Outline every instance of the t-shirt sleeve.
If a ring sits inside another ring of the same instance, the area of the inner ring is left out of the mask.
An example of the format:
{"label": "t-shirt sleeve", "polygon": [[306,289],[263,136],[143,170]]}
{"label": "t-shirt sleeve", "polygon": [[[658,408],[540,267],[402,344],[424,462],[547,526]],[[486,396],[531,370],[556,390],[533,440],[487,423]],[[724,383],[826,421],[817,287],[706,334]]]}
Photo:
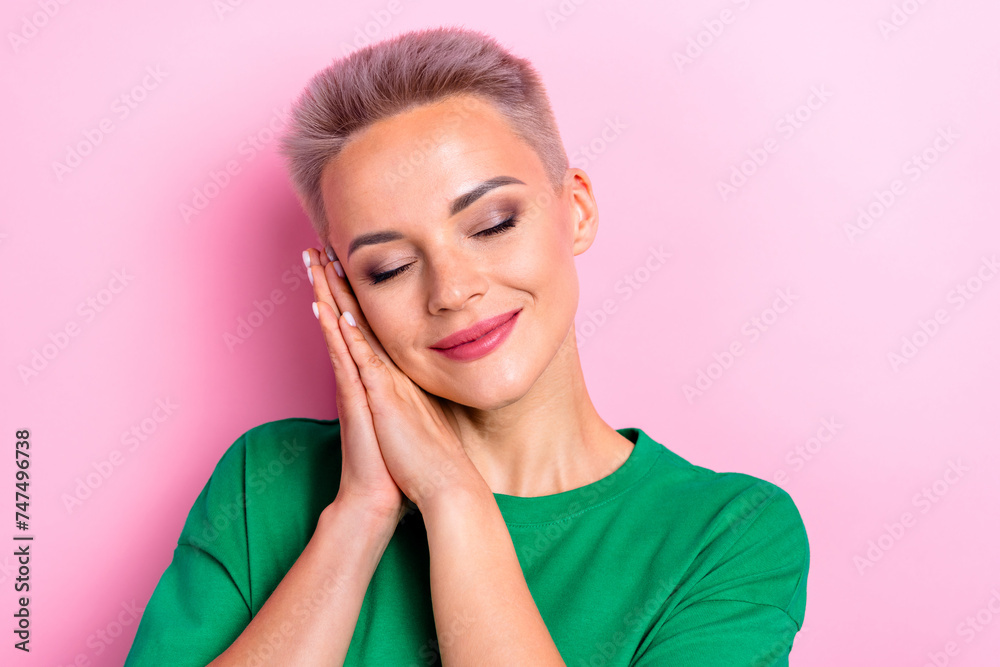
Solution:
{"label": "t-shirt sleeve", "polygon": [[721,510],[712,525],[710,537],[693,565],[691,580],[682,583],[681,598],[658,627],[646,650],[632,663],[634,667],[650,667],[666,665],[696,665],[700,667],[787,667],[792,643],[804,620],[809,554],[808,540],[802,519],[791,497],[778,486],[759,480]]}
{"label": "t-shirt sleeve", "polygon": [[124,667],[137,667],[149,665],[195,666],[203,667],[227,649],[250,623],[251,615],[245,501],[246,442],[244,434],[225,452],[191,508],[169,565],[161,576],[143,613]]}

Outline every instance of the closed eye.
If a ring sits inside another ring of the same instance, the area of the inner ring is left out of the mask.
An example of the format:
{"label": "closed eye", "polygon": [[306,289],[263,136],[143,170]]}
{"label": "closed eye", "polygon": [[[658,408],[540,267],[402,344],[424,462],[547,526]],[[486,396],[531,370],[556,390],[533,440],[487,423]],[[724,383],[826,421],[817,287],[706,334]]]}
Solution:
{"label": "closed eye", "polygon": [[475,236],[490,236],[502,233],[514,227],[517,222],[516,216],[512,215],[497,225],[477,233]]}
{"label": "closed eye", "polygon": [[[515,227],[517,223],[517,215],[512,215],[500,223],[476,234],[475,237],[487,237],[501,234]],[[410,263],[389,271],[372,274],[369,277],[370,284],[378,284],[391,279],[409,269],[413,263]]]}

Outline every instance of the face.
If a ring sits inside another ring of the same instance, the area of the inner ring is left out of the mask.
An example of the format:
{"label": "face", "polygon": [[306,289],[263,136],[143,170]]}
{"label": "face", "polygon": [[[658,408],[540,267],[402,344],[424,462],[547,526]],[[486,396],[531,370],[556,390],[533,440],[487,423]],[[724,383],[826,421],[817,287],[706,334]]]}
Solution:
{"label": "face", "polygon": [[[568,169],[561,195],[556,195],[534,150],[514,133],[493,106],[473,95],[459,95],[385,119],[352,136],[340,155],[325,167],[321,185],[330,227],[329,238],[369,324],[395,365],[427,392],[462,405],[485,409],[503,407],[525,395],[565,347],[573,344],[573,322],[578,302],[578,284],[574,257],[590,246],[597,227],[597,214],[589,179],[580,169]],[[476,359],[454,359],[431,348],[443,338],[486,319],[518,311],[503,343]]]}

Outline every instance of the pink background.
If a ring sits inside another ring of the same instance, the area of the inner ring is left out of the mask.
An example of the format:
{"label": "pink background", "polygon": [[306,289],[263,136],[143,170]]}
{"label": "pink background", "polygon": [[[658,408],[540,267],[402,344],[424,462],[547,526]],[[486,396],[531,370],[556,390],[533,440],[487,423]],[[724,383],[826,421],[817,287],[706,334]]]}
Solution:
{"label": "pink background", "polygon": [[[806,621],[792,651],[792,665],[887,665],[991,665],[1000,651],[998,404],[1000,281],[991,265],[1000,255],[997,188],[1000,6],[993,0],[959,2],[875,1],[517,2],[187,0],[157,3],[17,1],[3,3],[3,219],[0,223],[0,283],[3,287],[3,475],[10,518],[14,429],[31,429],[32,653],[14,651],[9,627],[15,605],[12,521],[0,549],[0,605],[7,622],[0,663],[121,665],[136,629],[122,605],[144,605],[169,560],[187,512],[222,453],[245,430],[266,421],[295,416],[334,418],[334,385],[299,256],[315,239],[275,152],[273,130],[307,80],[365,31],[377,39],[419,27],[450,24],[485,30],[537,66],[547,84],[571,162],[592,176],[603,220],[596,244],[579,259],[581,299],[577,323],[588,385],[601,415],[615,427],[636,426],[698,465],[776,480],[794,497],[808,529],[812,555]],[[64,501],[100,468],[111,473],[72,509]],[[255,311],[265,311],[247,339],[231,347],[225,338]],[[39,373],[21,378],[36,352],[49,356]],[[75,149],[84,156],[63,174],[54,166]],[[142,440],[121,440],[131,428],[146,429]],[[671,255],[662,265],[652,261],[651,247]],[[157,400],[172,407],[159,423]],[[185,220],[182,206],[205,205]],[[862,207],[876,217],[857,224]]]}

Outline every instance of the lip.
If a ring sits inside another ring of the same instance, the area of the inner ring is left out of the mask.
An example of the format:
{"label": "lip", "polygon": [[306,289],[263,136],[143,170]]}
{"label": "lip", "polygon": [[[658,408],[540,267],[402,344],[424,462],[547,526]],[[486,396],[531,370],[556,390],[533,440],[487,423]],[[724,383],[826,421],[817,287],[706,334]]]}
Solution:
{"label": "lip", "polygon": [[454,333],[438,341],[430,347],[436,351],[450,358],[457,360],[469,360],[478,358],[488,353],[500,345],[506,338],[513,328],[521,309],[520,308],[477,322],[472,326]]}

